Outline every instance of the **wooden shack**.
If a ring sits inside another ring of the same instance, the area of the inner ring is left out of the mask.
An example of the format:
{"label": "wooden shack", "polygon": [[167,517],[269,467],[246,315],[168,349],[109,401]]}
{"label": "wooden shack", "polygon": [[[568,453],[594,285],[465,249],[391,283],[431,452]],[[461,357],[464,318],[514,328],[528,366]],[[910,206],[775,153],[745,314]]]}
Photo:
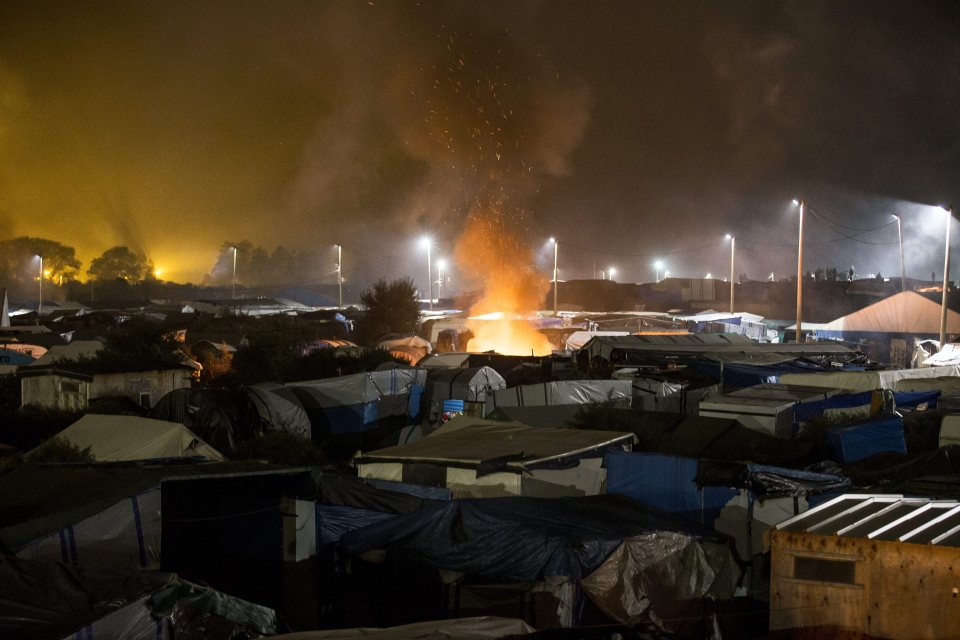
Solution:
{"label": "wooden shack", "polygon": [[957,638],[960,627],[960,502],[888,495],[846,494],[781,523],[771,531],[770,637],[783,638],[861,638],[936,639]]}

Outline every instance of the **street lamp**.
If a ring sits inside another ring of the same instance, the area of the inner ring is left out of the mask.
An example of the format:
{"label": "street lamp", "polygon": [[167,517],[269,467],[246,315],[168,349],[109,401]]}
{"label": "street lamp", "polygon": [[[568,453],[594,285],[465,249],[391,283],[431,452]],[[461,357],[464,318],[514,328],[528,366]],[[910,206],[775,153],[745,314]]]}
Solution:
{"label": "street lamp", "polygon": [[903,243],[902,222],[899,215],[893,215],[897,222],[899,246],[900,263],[901,271],[901,290],[902,292],[906,291],[905,274],[905,267]]}
{"label": "street lamp", "polygon": [[730,240],[730,246],[731,250],[730,257],[730,311],[731,316],[734,312],[734,296],[735,282],[734,278],[735,270],[735,248],[736,236],[732,234],[726,234],[726,238]]}
{"label": "street lamp", "polygon": [[446,264],[446,260],[441,259],[437,261],[438,271],[438,301],[442,299],[443,293],[443,288],[445,273]]}
{"label": "street lamp", "polygon": [[39,318],[42,313],[42,285],[44,276],[43,261],[43,256],[38,254],[39,262],[38,294],[38,303],[37,320],[37,324],[39,324]]}
{"label": "street lamp", "polygon": [[950,243],[951,225],[953,213],[952,205],[945,208],[940,207],[946,214],[945,249],[945,257],[942,290],[940,333],[939,337],[941,350],[946,342],[947,308],[948,287],[949,281],[948,277],[950,256]]}
{"label": "street lamp", "polygon": [[237,254],[238,250],[236,246],[232,246],[233,254],[232,280],[231,301],[236,299],[235,291],[236,283],[236,274]]}
{"label": "street lamp", "polygon": [[792,201],[799,206],[799,222],[797,276],[796,309],[796,342],[801,343],[802,301],[803,279],[803,227],[805,202],[801,199]]}
{"label": "street lamp", "polygon": [[612,281],[615,275],[616,271],[616,269],[612,267],[609,267],[607,271],[608,275],[608,279]]}
{"label": "street lamp", "polygon": [[429,298],[429,310],[433,311],[433,288],[432,273],[431,250],[432,243],[430,237],[423,237],[420,242],[421,246],[426,247],[427,257],[428,274]]}
{"label": "street lamp", "polygon": [[656,261],[655,261],[653,266],[655,267],[656,273],[656,278],[655,282],[660,282],[660,271],[663,266],[663,265],[662,261],[658,260]]}
{"label": "street lamp", "polygon": [[549,241],[553,244],[554,250],[553,286],[553,313],[556,318],[558,312],[558,305],[557,301],[558,295],[558,242],[556,238],[551,237]]}
{"label": "street lamp", "polygon": [[342,271],[342,244],[337,244],[338,261],[337,262],[338,286],[338,308],[343,310],[342,284],[343,280]]}

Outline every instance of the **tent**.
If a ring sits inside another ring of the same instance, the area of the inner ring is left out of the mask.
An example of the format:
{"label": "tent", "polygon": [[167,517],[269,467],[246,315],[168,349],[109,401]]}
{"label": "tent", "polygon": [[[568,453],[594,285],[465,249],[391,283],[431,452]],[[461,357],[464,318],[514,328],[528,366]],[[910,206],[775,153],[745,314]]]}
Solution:
{"label": "tent", "polygon": [[420,414],[420,398],[426,382],[426,370],[418,368],[396,368],[323,379],[297,382],[269,389],[274,393],[302,407],[310,418],[314,440],[321,440],[329,435],[346,434],[356,434],[375,429],[385,420],[393,418],[403,426]]}
{"label": "tent", "polygon": [[240,395],[227,390],[199,388],[185,388],[174,390],[161,397],[150,411],[148,417],[159,420],[181,423],[195,434],[220,451],[228,453],[233,452],[238,442],[238,432]]}
{"label": "tent", "polygon": [[[429,403],[431,418],[435,417],[440,410],[443,401],[449,399],[461,400],[476,406],[476,413],[483,417],[483,405],[495,391],[506,388],[506,380],[489,366],[456,369],[431,369],[427,377],[427,386],[426,393]],[[470,413],[469,404],[466,411]]]}
{"label": "tent", "polygon": [[[913,291],[904,291],[825,324],[815,332],[818,338],[837,339],[848,341],[861,341],[863,348],[873,359],[902,367],[908,366],[915,350],[915,344],[924,339],[939,338],[942,310],[941,304]],[[947,309],[946,325],[948,333],[960,332],[960,313]]]}
{"label": "tent", "polygon": [[500,406],[541,406],[598,403],[614,401],[628,407],[632,401],[632,383],[628,380],[574,380],[572,381],[557,381],[538,384],[515,386],[496,391],[486,400],[486,409],[489,413]]}
{"label": "tent", "polygon": [[181,424],[134,416],[87,414],[57,435],[82,449],[89,447],[97,462],[204,456],[207,460],[223,461],[224,456]]}
{"label": "tent", "polygon": [[311,423],[306,413],[300,403],[273,392],[284,386],[276,383],[262,383],[250,386],[246,389],[250,404],[255,410],[261,425],[268,430],[281,430],[306,439],[311,439]]}
{"label": "tent", "polygon": [[827,430],[828,440],[835,453],[838,462],[843,463],[856,462],[877,454],[888,452],[906,454],[907,450],[905,440],[902,417],[898,415],[886,415],[856,424]]}
{"label": "tent", "polygon": [[608,431],[556,429],[458,416],[430,435],[413,443],[372,451],[355,460],[359,477],[448,487],[455,496],[552,495],[579,495],[600,493],[605,471],[601,468],[604,452],[632,447],[634,434]]}

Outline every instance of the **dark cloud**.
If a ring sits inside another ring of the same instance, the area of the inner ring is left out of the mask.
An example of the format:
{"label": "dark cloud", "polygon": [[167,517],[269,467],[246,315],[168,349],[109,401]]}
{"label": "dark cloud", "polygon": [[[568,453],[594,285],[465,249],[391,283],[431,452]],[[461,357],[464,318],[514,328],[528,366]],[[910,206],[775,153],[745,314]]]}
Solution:
{"label": "dark cloud", "polygon": [[[212,267],[224,239],[246,239],[271,248],[279,242],[297,250],[343,242],[347,277],[356,282],[425,271],[413,240],[424,232],[436,237],[439,254],[453,245],[471,215],[490,203],[532,242],[554,234],[562,239],[562,272],[575,277],[614,264],[626,280],[650,279],[652,256],[666,256],[675,275],[725,270],[727,230],[745,238],[737,253],[750,276],[789,271],[797,224],[788,199],[801,194],[827,215],[855,228],[872,229],[909,202],[956,200],[960,134],[956,111],[960,90],[960,5],[949,2],[577,2],[374,2],[5,2],[0,7],[0,211],[12,220],[0,233],[42,236],[74,244],[86,262],[112,244],[141,248],[167,273],[196,280]],[[897,268],[888,228],[841,242],[827,224],[809,226],[811,266],[864,265],[864,272]],[[924,241],[914,257],[922,273],[942,250]],[[918,212],[906,226],[911,237],[934,237]]]}

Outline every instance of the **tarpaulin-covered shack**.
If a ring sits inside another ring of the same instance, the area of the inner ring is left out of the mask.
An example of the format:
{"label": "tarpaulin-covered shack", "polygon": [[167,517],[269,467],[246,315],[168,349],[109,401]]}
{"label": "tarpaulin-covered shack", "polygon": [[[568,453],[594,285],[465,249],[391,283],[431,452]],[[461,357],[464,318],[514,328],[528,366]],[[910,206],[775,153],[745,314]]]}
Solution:
{"label": "tarpaulin-covered shack", "polygon": [[486,408],[487,412],[491,412],[499,406],[541,406],[601,403],[611,402],[623,406],[631,406],[633,393],[631,380],[573,380],[514,386],[497,391],[487,397]]}
{"label": "tarpaulin-covered shack", "polygon": [[585,592],[600,609],[618,621],[631,624],[654,618],[667,619],[682,612],[687,617],[695,617],[698,605],[708,598],[720,600],[732,597],[740,573],[726,538],[625,497],[608,495],[577,498],[521,498],[467,499],[435,504],[343,536],[343,550],[355,556],[375,550],[385,550],[388,558],[406,558],[421,565],[466,575],[474,583],[526,583],[528,591],[547,582],[554,584],[552,591],[558,613],[554,620],[565,627],[575,623],[577,591]]}
{"label": "tarpaulin-covered shack", "polygon": [[443,401],[448,399],[461,400],[466,403],[465,412],[478,417],[483,417],[485,403],[497,390],[506,389],[506,380],[489,366],[451,369],[434,368],[430,370],[427,377],[425,400],[429,403],[431,419],[438,415]]}
{"label": "tarpaulin-covered shack", "polygon": [[604,480],[603,457],[607,451],[629,449],[636,439],[632,433],[543,428],[514,423],[483,420],[460,415],[429,436],[412,443],[369,452],[356,460],[359,477],[445,487],[450,489],[455,497],[521,495],[590,495],[599,493]]}

